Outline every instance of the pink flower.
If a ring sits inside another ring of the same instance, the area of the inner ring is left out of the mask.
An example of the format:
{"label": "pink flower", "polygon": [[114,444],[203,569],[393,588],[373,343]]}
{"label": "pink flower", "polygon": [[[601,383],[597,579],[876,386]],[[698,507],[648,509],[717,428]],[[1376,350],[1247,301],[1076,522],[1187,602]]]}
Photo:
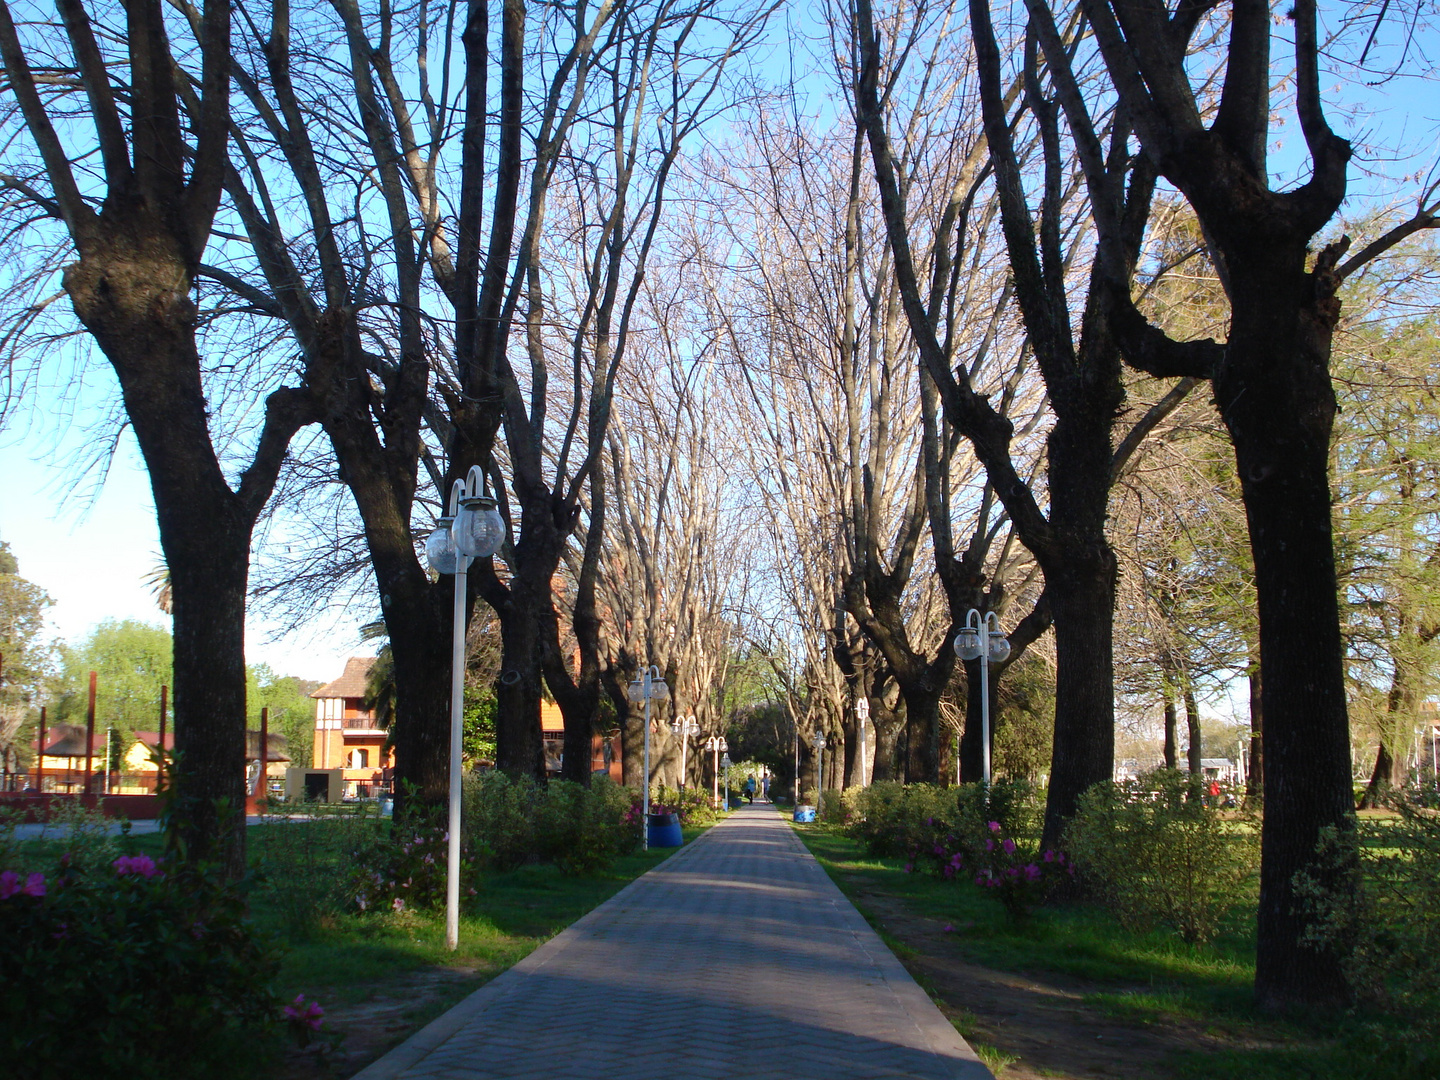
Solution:
{"label": "pink flower", "polygon": [[954,932],[954,927],[950,924],[946,924],[943,928],[943,932]]}
{"label": "pink flower", "polygon": [[1005,838],[1002,842],[1002,847],[1006,854],[1013,854],[1016,850],[1016,844],[1011,838]]}
{"label": "pink flower", "polygon": [[1001,830],[1001,824],[995,821],[992,821],[988,823],[989,830],[993,833],[999,833]]}
{"label": "pink flower", "polygon": [[0,899],[8,899],[21,891],[20,879],[17,873],[9,869],[0,874]]}
{"label": "pink flower", "polygon": [[142,854],[134,856],[121,856],[112,863],[113,868],[118,876],[137,875],[147,879],[155,877],[158,872],[157,865],[150,856]]}
{"label": "pink flower", "polygon": [[286,1019],[296,1024],[301,1024],[315,1031],[319,1031],[323,1024],[324,1010],[318,1002],[312,1001],[306,1004],[304,994],[299,994],[294,1000],[292,1004],[284,1006],[283,1013]]}
{"label": "pink flower", "polygon": [[393,902],[392,905],[393,910],[398,913],[403,912],[405,907],[405,901],[401,898],[396,897]]}
{"label": "pink flower", "polygon": [[993,851],[995,848],[995,844],[993,839],[986,839],[986,851]]}
{"label": "pink flower", "polygon": [[1041,878],[1041,870],[1035,863],[1030,863],[1024,869],[1025,877],[1028,882],[1038,882]]}

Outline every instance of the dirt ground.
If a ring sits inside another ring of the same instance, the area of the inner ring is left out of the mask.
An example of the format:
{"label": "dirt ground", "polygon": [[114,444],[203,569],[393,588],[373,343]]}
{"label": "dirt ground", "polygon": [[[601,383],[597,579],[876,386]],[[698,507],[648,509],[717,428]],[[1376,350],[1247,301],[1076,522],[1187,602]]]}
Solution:
{"label": "dirt ground", "polygon": [[913,915],[899,899],[866,889],[855,880],[857,905],[891,938],[907,947],[899,958],[970,1041],[987,1043],[1017,1060],[999,1073],[1002,1080],[1121,1078],[1128,1080],[1164,1080],[1175,1075],[1168,1063],[1173,1053],[1264,1045],[1246,1034],[1178,1018],[1161,1023],[1139,1024],[1123,1021],[1083,1002],[1086,994],[1117,991],[1115,985],[1087,985],[1079,980],[1048,974],[1039,976],[998,971],[965,961],[955,938],[937,920]]}
{"label": "dirt ground", "polygon": [[488,974],[473,968],[440,968],[400,975],[360,1003],[327,1005],[326,1029],[344,1035],[337,1047],[320,1042],[302,1050],[295,1047],[288,1051],[274,1080],[343,1080],[359,1071],[488,980]]}

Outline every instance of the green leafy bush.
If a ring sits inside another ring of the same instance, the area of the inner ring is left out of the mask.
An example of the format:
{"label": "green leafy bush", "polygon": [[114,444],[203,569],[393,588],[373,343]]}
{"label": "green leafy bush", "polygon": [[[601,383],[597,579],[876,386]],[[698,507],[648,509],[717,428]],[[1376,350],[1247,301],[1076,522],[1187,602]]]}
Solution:
{"label": "green leafy bush", "polygon": [[537,857],[535,829],[538,805],[543,795],[543,787],[530,777],[513,778],[502,772],[491,771],[467,776],[463,796],[463,830],[483,868],[503,871],[511,870]]}
{"label": "green leafy bush", "polygon": [[629,791],[605,778],[595,778],[590,788],[569,781],[553,780],[547,784],[537,806],[537,854],[542,860],[552,862],[565,874],[578,875],[595,873],[610,867],[618,855],[633,845],[633,833],[624,820],[632,802]]}
{"label": "green leafy bush", "polygon": [[638,794],[603,777],[595,777],[590,787],[558,779],[543,785],[529,778],[515,779],[495,771],[466,778],[463,833],[479,869],[508,870],[532,861],[551,861],[567,874],[593,873],[608,867],[618,855],[631,851],[640,840]]}
{"label": "green leafy bush", "polygon": [[1318,873],[1302,873],[1296,885],[1315,920],[1309,939],[1314,946],[1340,951],[1345,974],[1360,1001],[1403,1019],[1416,1033],[1432,1039],[1440,1037],[1440,886],[1440,820],[1433,811],[1398,796],[1389,801],[1398,816],[1392,819],[1361,819],[1342,831],[1332,827],[1322,832]]}
{"label": "green leafy bush", "polygon": [[903,784],[896,782],[879,782],[863,788],[855,799],[856,818],[848,826],[849,834],[864,844],[869,855],[880,857],[904,857],[912,850],[931,845],[948,831],[947,823],[953,820],[957,809],[957,790],[925,784]]}
{"label": "green leafy bush", "polygon": [[271,1040],[259,1036],[278,1018],[278,1007],[269,985],[279,966],[274,946],[247,920],[244,890],[211,867],[158,863],[145,855],[119,855],[108,867],[82,868],[80,861],[64,855],[47,871],[4,870],[0,878],[0,997],[0,1054],[35,1077],[146,1078],[253,1076]]}
{"label": "green leafy bush", "polygon": [[1203,782],[1172,770],[1160,770],[1136,781],[1098,784],[1084,795],[1064,841],[1086,888],[1112,908],[1125,925],[1140,928],[1166,923],[1188,943],[1208,941],[1217,931],[1221,915],[1255,876],[1258,864],[1259,833],[1248,820],[1231,821],[1205,805]]}

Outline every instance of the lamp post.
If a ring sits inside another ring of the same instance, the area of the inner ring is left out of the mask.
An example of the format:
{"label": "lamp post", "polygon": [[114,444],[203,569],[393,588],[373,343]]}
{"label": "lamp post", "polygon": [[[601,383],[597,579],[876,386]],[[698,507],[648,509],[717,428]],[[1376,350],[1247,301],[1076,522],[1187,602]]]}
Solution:
{"label": "lamp post", "polygon": [[472,465],[465,480],[453,483],[447,511],[426,541],[426,554],[430,567],[438,573],[454,575],[450,728],[449,797],[446,916],[446,945],[452,952],[458,948],[458,918],[459,902],[462,720],[466,622],[467,570],[472,559],[491,557],[498,551],[505,536],[505,522],[497,510],[494,499],[485,494],[483,470]]}
{"label": "lamp post", "polygon": [[991,781],[991,751],[989,685],[988,669],[990,664],[1003,662],[1010,654],[1010,644],[999,627],[998,618],[994,612],[982,612],[972,608],[967,613],[965,626],[957,634],[954,644],[956,655],[963,661],[981,660],[982,749],[983,757],[982,766],[983,780],[988,788]]}
{"label": "lamp post", "polygon": [[728,813],[729,807],[729,771],[732,763],[728,753],[723,753],[720,762],[720,767],[724,769],[725,775],[725,785],[726,791],[725,808]]}
{"label": "lamp post", "polygon": [[644,775],[643,812],[645,820],[642,836],[642,849],[648,851],[648,821],[650,810],[650,744],[651,700],[668,700],[670,690],[655,665],[649,665],[629,684],[628,697],[632,703],[645,702],[644,749],[643,765]]}
{"label": "lamp post", "polygon": [[863,694],[856,701],[856,709],[860,758],[860,785],[863,787],[868,785],[868,773],[866,755],[866,742],[865,725],[868,720],[870,712],[868,697]]}
{"label": "lamp post", "polygon": [[817,753],[817,792],[816,813],[817,821],[820,817],[823,799],[823,752],[826,746],[826,741],[823,733],[818,730],[812,738],[812,745]]}
{"label": "lamp post", "polygon": [[686,787],[688,738],[698,734],[699,726],[694,715],[690,714],[678,719],[672,726],[672,731],[680,737],[682,742],[682,763],[679,788],[682,793]]}
{"label": "lamp post", "polygon": [[722,736],[710,735],[707,740],[704,748],[712,753],[713,767],[713,796],[714,806],[718,810],[720,806],[718,790],[719,786],[719,773],[720,767],[719,754],[728,751],[728,745],[726,739]]}

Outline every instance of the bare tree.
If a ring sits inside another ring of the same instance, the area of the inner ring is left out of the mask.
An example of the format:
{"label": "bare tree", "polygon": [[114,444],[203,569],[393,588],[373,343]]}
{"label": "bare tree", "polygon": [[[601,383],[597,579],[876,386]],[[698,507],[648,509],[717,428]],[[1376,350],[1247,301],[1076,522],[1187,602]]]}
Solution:
{"label": "bare tree", "polygon": [[[1265,737],[1265,793],[1256,987],[1262,1005],[1340,1001],[1345,993],[1337,954],[1305,944],[1307,919],[1294,893],[1295,874],[1312,863],[1320,829],[1345,826],[1351,809],[1348,727],[1332,533],[1329,464],[1335,397],[1328,370],[1341,283],[1353,270],[1414,231],[1440,224],[1432,186],[1411,218],[1346,260],[1348,238],[1328,243],[1311,262],[1310,244],[1336,213],[1345,197],[1351,146],[1328,125],[1322,96],[1316,2],[1301,0],[1293,6],[1295,109],[1310,157],[1311,176],[1291,191],[1274,191],[1265,159],[1271,123],[1271,15],[1265,4],[1230,4],[1218,105],[1208,126],[1184,55],[1208,5],[1181,5],[1172,13],[1158,0],[1122,4],[1085,0],[1082,6],[1122,106],[1139,139],[1147,165],[1183,192],[1199,218],[1229,300],[1230,326],[1226,341],[1171,339],[1130,308],[1127,276],[1110,278],[1118,313],[1117,332],[1128,362],[1155,375],[1209,380],[1233,444],[1249,526],[1256,581]],[[1047,57],[1058,66],[1062,57],[1047,45]]]}
{"label": "bare tree", "polygon": [[[27,201],[35,214],[61,223],[76,259],[63,270],[62,285],[79,319],[109,361],[118,379],[126,413],[149,471],[162,546],[173,589],[174,679],[180,835],[190,858],[222,857],[231,873],[244,872],[244,829],[237,827],[243,804],[245,705],[244,618],[252,531],[277,479],[291,436],[314,417],[304,390],[280,388],[267,395],[264,422],[249,458],[232,483],[212,435],[205,362],[197,341],[197,306],[192,295],[223,189],[230,131],[230,7],[220,0],[206,0],[192,44],[174,49],[162,2],[138,0],[125,6],[123,25],[97,28],[80,0],[59,0],[62,31],[47,23],[27,23],[23,42],[8,5],[0,2],[0,52],[21,125],[39,154],[37,162],[14,161],[0,182]],[[37,51],[68,77],[38,76],[27,54]],[[68,98],[83,91],[83,114],[69,115]],[[183,63],[198,55],[200,71],[192,75]]]}

